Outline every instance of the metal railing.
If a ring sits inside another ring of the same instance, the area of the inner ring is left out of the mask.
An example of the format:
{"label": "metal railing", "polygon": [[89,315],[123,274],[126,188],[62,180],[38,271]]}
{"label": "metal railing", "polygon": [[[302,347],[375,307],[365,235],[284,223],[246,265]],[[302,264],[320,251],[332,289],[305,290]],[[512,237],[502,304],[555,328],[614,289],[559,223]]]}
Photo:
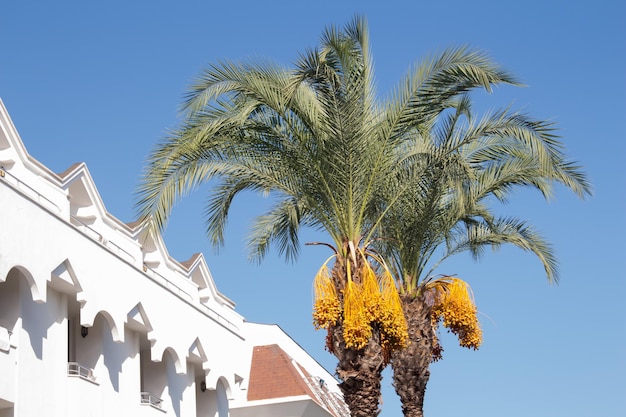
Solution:
{"label": "metal railing", "polygon": [[89,237],[93,240],[100,242],[103,240],[103,236],[92,228],[84,223],[75,216],[70,216],[71,222],[76,228]]}
{"label": "metal railing", "polygon": [[68,376],[79,377],[79,378],[87,380],[91,382],[96,382],[96,378],[93,372],[93,369],[85,367],[76,362],[68,362],[67,372]]}
{"label": "metal railing", "polygon": [[156,408],[160,410],[162,409],[162,399],[155,396],[148,392],[142,392],[140,393],[141,397],[141,405],[148,405],[152,407]]}
{"label": "metal railing", "polygon": [[3,179],[4,181],[20,191],[27,196],[57,215],[61,213],[61,209],[51,200],[44,196],[33,188],[10,173],[2,166],[0,166],[0,179]]}
{"label": "metal railing", "polygon": [[73,225],[79,230],[92,239],[97,241],[107,248],[108,250],[131,263],[135,263],[135,258],[128,252],[113,242],[107,239],[101,234],[91,227],[83,222],[76,216],[70,216]]}
{"label": "metal railing", "polygon": [[150,278],[159,283],[173,293],[185,300],[190,302],[194,299],[190,294],[168,279],[154,270],[150,268],[144,266],[144,271]]}
{"label": "metal railing", "polygon": [[225,317],[209,307],[204,304],[200,304],[200,310],[206,315],[211,318],[218,323],[236,333],[239,333],[239,327]]}
{"label": "metal railing", "polygon": [[318,377],[311,376],[305,378],[306,383],[315,395],[317,400],[332,414],[337,417],[350,417],[350,411],[343,398],[340,394],[330,391],[323,380]]}

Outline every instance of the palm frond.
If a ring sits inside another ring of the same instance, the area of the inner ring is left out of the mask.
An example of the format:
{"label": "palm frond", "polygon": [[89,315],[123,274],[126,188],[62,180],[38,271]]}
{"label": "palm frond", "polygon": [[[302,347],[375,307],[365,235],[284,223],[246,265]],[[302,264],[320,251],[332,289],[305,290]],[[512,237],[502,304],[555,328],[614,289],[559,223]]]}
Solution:
{"label": "palm frond", "polygon": [[260,261],[266,255],[270,248],[272,242],[276,243],[278,254],[284,255],[287,260],[292,262],[297,259],[300,249],[299,235],[300,227],[303,223],[303,217],[307,217],[303,210],[303,206],[293,199],[282,199],[277,202],[274,207],[262,215],[257,217],[253,223],[253,227],[249,236],[247,245],[250,249],[249,258],[254,261]]}
{"label": "palm frond", "polygon": [[495,219],[491,226],[481,222],[465,224],[463,232],[456,234],[457,239],[445,256],[449,257],[462,252],[468,251],[476,258],[480,257],[485,247],[497,248],[504,244],[512,245],[525,251],[533,253],[542,262],[548,281],[552,284],[558,283],[558,271],[557,260],[552,246],[534,229],[523,221],[512,217]]}

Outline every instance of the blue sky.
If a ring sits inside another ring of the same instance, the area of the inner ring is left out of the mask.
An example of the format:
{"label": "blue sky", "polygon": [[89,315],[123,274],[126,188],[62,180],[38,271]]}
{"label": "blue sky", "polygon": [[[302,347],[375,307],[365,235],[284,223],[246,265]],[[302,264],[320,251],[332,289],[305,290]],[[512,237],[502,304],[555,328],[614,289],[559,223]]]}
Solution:
{"label": "blue sky", "polygon": [[[411,1],[319,1],[315,2],[107,1],[18,1],[0,3],[0,94],[30,154],[58,173],[75,162],[86,162],[109,212],[125,222],[134,220],[133,195],[148,151],[177,120],[177,110],[183,93],[202,68],[219,60],[266,57],[289,66],[305,48],[315,46],[323,28],[330,24],[342,25],[358,13],[368,18],[379,91],[382,98],[418,58],[450,46],[467,45],[484,50],[528,85],[524,88],[505,87],[476,97],[482,107],[493,108],[509,105],[558,124],[569,156],[584,166],[594,186],[594,196],[582,202],[561,188],[549,204],[533,193],[520,192],[499,212],[526,218],[553,243],[560,261],[561,285],[549,287],[538,260],[530,255],[508,248],[487,255],[478,264],[463,255],[442,265],[437,272],[458,275],[471,283],[481,315],[485,339],[479,352],[463,350],[444,332],[444,360],[432,365],[425,406],[427,417],[479,414],[483,417],[618,416],[626,411],[626,273],[624,157],[626,153],[623,124],[626,113],[626,7],[622,1],[429,2]],[[331,371],[335,358],[323,350],[323,332],[315,332],[311,323],[312,276],[329,253],[319,247],[303,247],[298,263],[287,264],[273,252],[261,265],[248,264],[243,242],[251,220],[264,202],[252,194],[235,203],[224,247],[217,254],[203,236],[203,204],[208,190],[202,188],[176,207],[164,236],[171,255],[181,261],[200,251],[205,254],[218,288],[237,303],[237,310],[251,321],[278,324]],[[382,417],[401,416],[400,406],[385,372]]]}

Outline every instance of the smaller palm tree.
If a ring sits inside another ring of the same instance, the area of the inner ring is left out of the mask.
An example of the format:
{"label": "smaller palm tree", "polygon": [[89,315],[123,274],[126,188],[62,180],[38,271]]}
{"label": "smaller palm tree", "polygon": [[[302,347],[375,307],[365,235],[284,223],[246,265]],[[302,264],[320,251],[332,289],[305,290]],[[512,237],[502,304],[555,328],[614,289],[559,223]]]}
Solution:
{"label": "smaller palm tree", "polygon": [[[493,215],[491,205],[497,201],[504,202],[514,189],[521,187],[538,189],[546,199],[552,195],[554,184],[560,183],[581,197],[590,194],[590,186],[585,176],[575,164],[567,161],[551,124],[533,119],[507,109],[489,114],[477,121],[472,117],[470,97],[464,95],[453,108],[431,124],[431,131],[412,131],[400,152],[415,165],[426,167],[416,175],[398,176],[395,180],[413,184],[412,191],[401,196],[381,195],[380,210],[387,210],[375,248],[388,260],[399,287],[402,305],[408,325],[410,342],[407,349],[392,352],[394,386],[401,399],[404,416],[423,416],[424,395],[429,376],[429,363],[442,358],[442,348],[437,337],[437,326],[442,325],[457,335],[461,346],[476,349],[481,345],[482,336],[471,291],[467,283],[455,277],[433,275],[436,269],[446,258],[468,251],[477,259],[485,248],[509,244],[535,254],[542,263],[549,281],[558,282],[557,262],[551,247],[541,236],[523,221],[515,218],[500,218]],[[399,203],[389,209],[385,202],[392,198],[398,198]]]}

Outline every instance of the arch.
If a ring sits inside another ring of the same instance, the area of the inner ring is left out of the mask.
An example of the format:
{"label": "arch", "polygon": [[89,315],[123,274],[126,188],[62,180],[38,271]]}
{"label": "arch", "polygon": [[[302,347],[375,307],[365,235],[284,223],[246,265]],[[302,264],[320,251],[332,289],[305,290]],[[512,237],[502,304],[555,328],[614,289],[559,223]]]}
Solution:
{"label": "arch", "polygon": [[88,327],[92,327],[95,321],[96,316],[101,315],[105,321],[108,325],[112,336],[112,340],[117,343],[124,343],[124,336],[123,331],[119,331],[120,328],[123,329],[123,325],[118,325],[110,313],[104,310],[100,310],[94,313],[91,309],[85,307],[90,303],[86,303],[81,309],[80,314],[80,321],[81,326]]}
{"label": "arch", "polygon": [[229,384],[224,378],[219,378],[216,389],[217,411],[217,417],[228,417],[230,408],[229,401],[232,397]]}
{"label": "arch", "polygon": [[38,303],[44,303],[46,300],[45,293],[40,290],[34,277],[28,269],[20,265],[16,265],[9,269],[9,270],[5,277],[0,276],[0,282],[4,282],[12,276],[19,275],[19,277],[25,278],[30,290],[31,296],[34,301]]}
{"label": "arch", "polygon": [[[42,276],[42,274],[33,274],[25,266],[15,265],[10,268],[6,276],[2,276],[2,291],[0,295],[0,326],[4,327],[10,332],[17,332],[28,335],[22,347],[27,347],[38,360],[43,358],[45,340],[49,337],[49,331],[51,327],[60,323],[62,312],[59,308],[59,300],[55,299],[48,303],[39,288],[34,276]],[[39,283],[45,286],[45,281]]]}
{"label": "arch", "polygon": [[178,374],[186,374],[186,361],[181,361],[181,357],[173,347],[169,346],[163,347],[159,347],[158,341],[151,349],[151,354],[152,362],[162,362],[166,352],[170,355],[174,363],[176,372]]}
{"label": "arch", "polygon": [[206,376],[205,380],[207,388],[211,390],[216,390],[220,382],[224,385],[225,391],[227,395],[230,399],[234,398],[234,394],[232,388],[233,384],[226,375],[228,373],[221,369],[211,369],[213,370],[206,369]]}
{"label": "arch", "polygon": [[21,274],[14,273],[11,278],[0,281],[0,328],[4,328],[10,332],[14,332],[16,323],[20,317],[20,299]]}
{"label": "arch", "polygon": [[[217,381],[216,388],[219,392],[220,387],[223,387],[225,395],[226,395],[226,399],[231,399],[233,398],[233,394],[232,390],[231,385],[227,379],[226,377],[222,376],[220,377],[219,377]],[[218,396],[218,403],[219,401],[219,394]]]}

